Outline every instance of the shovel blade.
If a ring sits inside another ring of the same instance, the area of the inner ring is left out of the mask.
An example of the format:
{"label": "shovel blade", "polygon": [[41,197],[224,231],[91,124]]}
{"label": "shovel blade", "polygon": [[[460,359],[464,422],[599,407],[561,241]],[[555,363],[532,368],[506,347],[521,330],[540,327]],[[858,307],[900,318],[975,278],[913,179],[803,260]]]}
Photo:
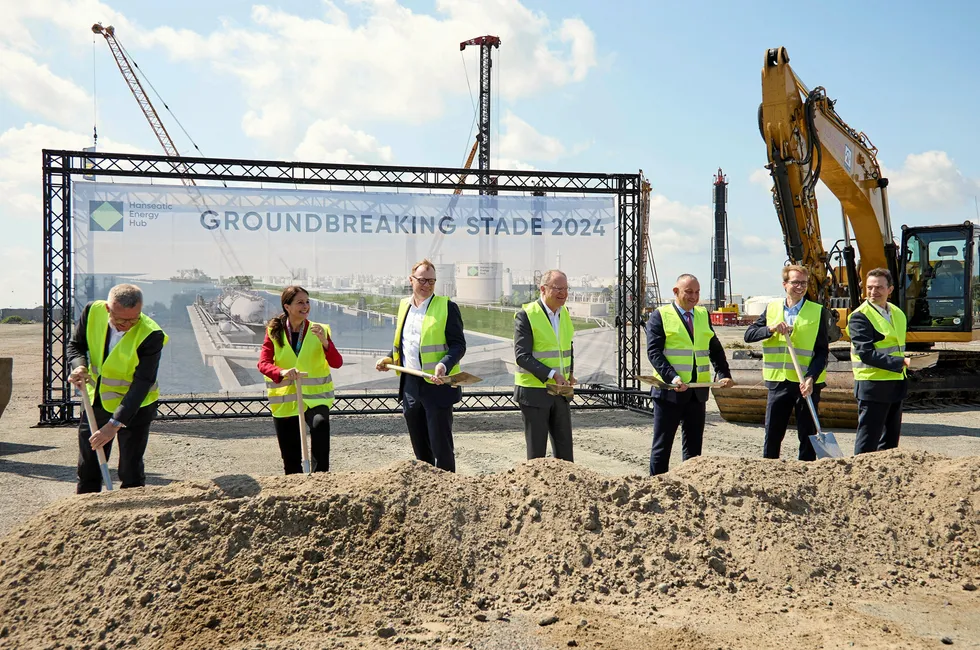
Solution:
{"label": "shovel blade", "polygon": [[556,384],[549,384],[547,387],[548,392],[553,395],[557,395],[569,398],[573,397],[574,393],[574,386],[559,386]]}
{"label": "shovel blade", "polygon": [[452,386],[462,386],[475,384],[483,381],[482,378],[466,372],[460,372],[448,376]]}
{"label": "shovel blade", "polygon": [[824,432],[813,435],[809,435],[809,439],[818,459],[825,458],[843,458],[844,454],[836,440],[834,434],[830,432]]}

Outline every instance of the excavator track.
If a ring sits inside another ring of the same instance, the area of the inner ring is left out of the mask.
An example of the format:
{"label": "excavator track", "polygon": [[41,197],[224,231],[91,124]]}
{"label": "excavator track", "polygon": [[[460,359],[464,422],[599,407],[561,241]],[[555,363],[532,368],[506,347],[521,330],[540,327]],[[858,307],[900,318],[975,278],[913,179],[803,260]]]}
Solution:
{"label": "excavator track", "polygon": [[[946,409],[952,406],[980,406],[980,351],[960,350],[939,350],[939,359],[935,367],[909,372],[909,391],[903,406],[903,411],[922,411]],[[729,422],[759,424],[764,423],[768,391],[762,378],[762,355],[760,350],[735,350],[730,365],[737,386],[729,389],[712,389],[712,393],[723,419]],[[822,390],[818,410],[822,427],[829,429],[838,428],[855,429],[857,425],[857,404],[853,394],[853,375],[851,371],[847,348],[835,348],[828,366],[826,387]],[[795,418],[791,418],[791,424],[795,425]]]}

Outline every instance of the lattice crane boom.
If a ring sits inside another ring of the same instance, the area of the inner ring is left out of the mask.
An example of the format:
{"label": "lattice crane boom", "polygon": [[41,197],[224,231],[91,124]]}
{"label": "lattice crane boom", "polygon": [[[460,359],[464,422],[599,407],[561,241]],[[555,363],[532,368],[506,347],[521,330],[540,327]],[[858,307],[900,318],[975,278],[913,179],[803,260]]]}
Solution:
{"label": "lattice crane boom", "polygon": [[[101,23],[96,23],[91,28],[93,33],[100,34],[105,38],[115,61],[122,75],[154,133],[167,155],[176,158],[181,157],[173,140],[161,120],[121,45],[116,38],[113,26],[103,27]],[[244,270],[233,249],[219,228],[211,231],[224,260],[230,264],[237,283],[251,288],[251,280]],[[193,178],[181,177],[181,182],[191,190],[192,201],[198,206],[206,208],[206,203]],[[186,171],[186,167],[180,166]]]}

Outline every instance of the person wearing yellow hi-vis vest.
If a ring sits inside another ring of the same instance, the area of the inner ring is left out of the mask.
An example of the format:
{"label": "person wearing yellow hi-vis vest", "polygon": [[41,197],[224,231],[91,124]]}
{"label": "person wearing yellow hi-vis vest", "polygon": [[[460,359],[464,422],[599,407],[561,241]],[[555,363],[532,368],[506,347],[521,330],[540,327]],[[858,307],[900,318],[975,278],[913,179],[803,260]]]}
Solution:
{"label": "person wearing yellow hi-vis vest", "polygon": [[[806,401],[809,395],[816,409],[819,403],[821,390],[825,386],[829,349],[828,326],[835,313],[816,302],[807,299],[809,272],[804,266],[789,265],[782,268],[782,280],[786,298],[769,303],[766,310],[744,333],[745,343],[762,341],[763,361],[763,376],[768,390],[763,451],[763,458],[779,459],[782,442],[791,416],[795,410],[799,447],[798,460],[813,461],[817,457],[808,437],[816,433],[816,427]],[[791,340],[804,376],[798,377],[787,347],[787,337]]]}
{"label": "person wearing yellow hi-vis vest", "polygon": [[887,301],[894,287],[890,270],[877,268],[868,272],[865,282],[867,300],[849,315],[847,328],[851,343],[851,359],[854,378],[854,391],[858,404],[858,424],[854,455],[898,447],[901,429],[902,404],[907,392],[907,371],[910,361],[904,356],[907,326],[906,316],[897,306]]}
{"label": "person wearing yellow hi-vis vest", "polygon": [[545,457],[550,436],[554,458],[573,462],[572,426],[568,396],[548,393],[547,385],[552,384],[560,386],[575,384],[573,346],[574,329],[565,303],[568,296],[568,279],[562,271],[556,269],[545,272],[541,279],[539,300],[524,305],[515,315],[514,347],[516,364],[514,398],[520,408],[524,425],[528,460]]}
{"label": "person wearing yellow hi-vis vest", "polygon": [[268,398],[282,458],[285,474],[302,473],[302,451],[295,380],[299,373],[307,373],[301,382],[304,404],[304,413],[310,438],[311,472],[329,472],[330,436],[329,411],[335,401],[334,386],[330,368],[340,368],[344,362],[332,339],[330,326],[308,320],[311,304],[308,292],[300,286],[292,285],[282,290],[280,298],[283,313],[269,320],[257,368],[265,377]]}
{"label": "person wearing yellow hi-vis vest", "polygon": [[678,426],[682,427],[682,461],[701,455],[705,420],[705,406],[710,390],[703,387],[688,389],[688,383],[711,382],[709,361],[713,366],[723,388],[733,385],[725,352],[712,327],[707,310],[699,306],[700,286],[696,277],[690,274],[680,275],[673,289],[674,301],[652,312],[646,324],[647,352],[655,377],[670,387],[654,387],[651,392],[654,404],[654,423],[650,465],[651,476],[668,472],[672,445]]}
{"label": "person wearing yellow hi-vis vest", "polygon": [[66,349],[67,361],[73,369],[67,380],[80,390],[86,390],[91,400],[98,430],[93,433],[83,412],[78,431],[79,452],[76,493],[100,492],[102,480],[96,449],[103,448],[106,458],[110,456],[113,439],[118,438],[119,454],[118,473],[122,489],[145,486],[144,454],[148,442],[150,426],[156,415],[159,396],[157,376],[162,350],[169,338],[150,317],[142,313],[143,295],[138,286],[120,283],[110,289],[107,299],[90,302],[85,306]]}
{"label": "person wearing yellow hi-vis vest", "polygon": [[399,397],[416,458],[446,471],[455,472],[455,457],[452,433],[453,405],[462,399],[460,387],[443,382],[443,377],[460,372],[459,363],[467,350],[461,314],[458,306],[446,296],[435,295],[436,272],[434,264],[426,258],[414,265],[408,278],[412,288],[412,295],[402,300],[399,307],[391,354],[376,362],[376,370],[387,371],[390,364],[428,373],[426,378],[399,372]]}

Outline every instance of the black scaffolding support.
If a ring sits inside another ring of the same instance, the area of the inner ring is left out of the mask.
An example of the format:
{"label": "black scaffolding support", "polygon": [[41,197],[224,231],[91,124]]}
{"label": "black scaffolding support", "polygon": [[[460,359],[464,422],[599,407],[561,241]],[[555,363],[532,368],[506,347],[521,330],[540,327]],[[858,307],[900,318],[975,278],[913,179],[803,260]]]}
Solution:
{"label": "black scaffolding support", "polygon": [[[74,175],[99,178],[190,179],[209,181],[446,190],[450,192],[460,188],[478,191],[614,195],[618,201],[618,275],[620,286],[615,306],[618,331],[618,386],[590,386],[579,392],[574,408],[599,408],[622,407],[646,410],[647,396],[632,392],[638,387],[634,376],[640,373],[639,302],[635,296],[643,266],[638,259],[640,236],[639,216],[640,174],[573,173],[541,171],[491,170],[496,182],[466,175],[469,171],[457,168],[325,164],[273,161],[182,157],[56,150],[44,150],[42,168],[44,219],[44,371],[40,423],[47,425],[69,424],[79,418],[79,406],[70,393],[65,352],[70,333],[73,311],[71,212],[71,180]],[[160,419],[213,418],[269,416],[264,395],[218,397],[190,396],[160,399]],[[334,409],[341,414],[395,413],[400,410],[395,393],[339,393]],[[458,411],[516,410],[508,392],[467,390]]]}

